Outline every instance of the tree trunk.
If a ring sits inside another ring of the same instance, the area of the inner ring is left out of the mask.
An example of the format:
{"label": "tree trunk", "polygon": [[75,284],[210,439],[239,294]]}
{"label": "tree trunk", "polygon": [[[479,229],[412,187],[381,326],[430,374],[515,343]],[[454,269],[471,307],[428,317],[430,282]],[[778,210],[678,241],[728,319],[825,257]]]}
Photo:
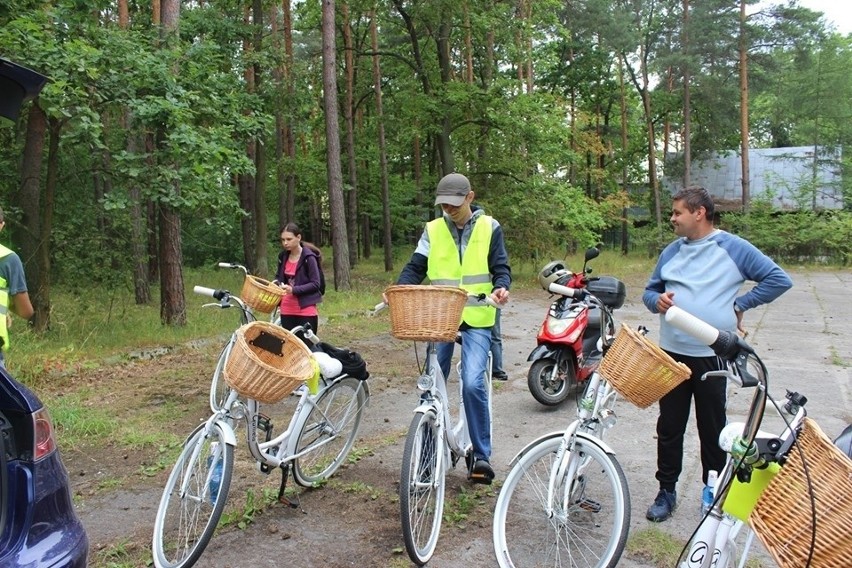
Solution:
{"label": "tree trunk", "polygon": [[38,271],[41,277],[34,303],[35,313],[33,323],[35,331],[42,332],[50,329],[50,314],[51,310],[50,291],[51,285],[50,262],[52,222],[55,208],[55,199],[59,173],[59,147],[62,125],[61,121],[51,118],[49,122],[49,146],[47,164],[47,174],[42,209],[42,217],[40,231],[40,242],[37,252]]}
{"label": "tree trunk", "polygon": [[[346,130],[346,152],[348,163],[349,188],[347,194],[347,227],[353,228],[348,233],[349,261],[353,267],[357,264],[358,256],[358,231],[354,230],[358,225],[358,201],[356,157],[354,135],[354,120],[353,116],[355,81],[354,44],[353,45],[350,13],[348,5],[345,1],[342,6],[346,85],[344,108],[344,119]],[[378,49],[374,46],[374,52]]]}
{"label": "tree trunk", "polygon": [[[452,127],[449,109],[445,109],[441,122],[441,129],[436,136],[436,144],[440,160],[442,176],[455,172],[454,158],[450,138]],[[450,57],[450,49],[449,38],[452,26],[447,19],[449,15],[442,15],[442,22],[439,26],[437,38],[437,55],[442,85],[446,85],[451,82],[452,70],[452,63]]]}
{"label": "tree trunk", "polygon": [[42,234],[41,227],[41,173],[47,124],[47,117],[39,105],[38,98],[32,102],[28,115],[26,135],[21,174],[21,184],[17,202],[22,212],[20,223],[13,226],[15,239],[21,249],[17,251],[22,260],[25,268],[28,287],[35,313],[34,317],[44,325],[47,320],[47,314],[43,313],[49,301],[42,297],[43,277],[40,271],[41,267],[38,261],[40,239]]}
{"label": "tree trunk", "polygon": [[[181,326],[186,324],[186,309],[182,268],[181,231],[181,220],[179,211],[165,201],[160,201],[159,206],[159,256],[161,299],[161,320],[164,325]],[[164,45],[165,49],[177,39],[180,8],[180,0],[162,0],[161,4]],[[180,184],[176,180],[171,187],[175,197],[180,197]],[[179,70],[175,69],[173,73],[177,74]]]}
{"label": "tree trunk", "polygon": [[684,122],[683,133],[683,150],[684,162],[683,187],[689,187],[691,183],[691,114],[690,87],[690,70],[687,62],[690,50],[688,33],[689,17],[689,0],[683,0],[683,22],[682,41],[684,54],[683,77],[683,118]]}
{"label": "tree trunk", "polygon": [[[262,133],[254,142],[255,146],[255,206],[252,212],[255,219],[255,273],[265,278],[269,275],[268,256],[268,221],[266,207],[266,154]],[[253,28],[254,32],[253,43],[254,53],[258,54],[263,53],[263,9],[262,0],[253,0]],[[262,75],[259,62],[255,59],[253,66],[254,84],[255,90],[259,90]]]}
{"label": "tree trunk", "polygon": [[740,66],[739,70],[740,86],[740,100],[741,104],[740,113],[741,140],[742,200],[742,209],[744,213],[748,213],[750,201],[749,130],[749,99],[747,59],[746,17],[746,0],[740,0],[740,27],[739,52]]}
{"label": "tree trunk", "polygon": [[322,50],[323,72],[323,96],[325,115],[327,159],[328,190],[333,252],[334,280],[335,290],[351,290],[347,233],[345,211],[342,192],[342,175],[340,157],[336,71],[335,16],[335,0],[322,0]]}
{"label": "tree trunk", "polygon": [[[628,183],[629,173],[627,156],[629,147],[628,129],[629,131],[628,116],[628,103],[624,80],[624,74],[623,61],[619,58],[618,64],[619,84],[619,91],[621,118],[620,123],[621,127],[622,173],[622,189],[627,195],[629,191]],[[629,251],[628,209],[624,207],[622,213],[621,250],[626,255]]]}
{"label": "tree trunk", "polygon": [[[280,221],[282,226],[293,219],[295,207],[295,194],[296,178],[293,168],[296,157],[296,145],[294,135],[294,127],[292,115],[288,115],[285,126],[284,139],[284,149],[290,163],[286,180],[286,190],[282,198],[284,215]],[[294,57],[293,56],[292,23],[290,0],[282,0],[283,14],[283,23],[285,54],[285,66],[286,72],[285,77],[286,91],[288,99],[292,99],[295,93],[293,73],[292,73]]]}
{"label": "tree trunk", "polygon": [[387,273],[393,270],[393,261],[391,231],[390,201],[388,183],[386,146],[383,116],[380,62],[378,52],[376,12],[372,11],[370,15],[371,22],[370,26],[372,50],[373,54],[372,59],[374,90],[376,101],[376,118],[378,129],[378,141],[383,223],[384,268]]}

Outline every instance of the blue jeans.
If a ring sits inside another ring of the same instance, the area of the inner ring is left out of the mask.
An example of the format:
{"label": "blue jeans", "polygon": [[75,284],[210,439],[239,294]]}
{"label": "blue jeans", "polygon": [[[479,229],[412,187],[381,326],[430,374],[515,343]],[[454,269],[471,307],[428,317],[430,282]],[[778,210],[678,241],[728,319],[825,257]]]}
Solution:
{"label": "blue jeans", "polygon": [[[460,331],[462,338],[461,361],[461,376],[464,405],[469,434],[472,442],[475,459],[491,460],[491,419],[488,408],[487,393],[484,380],[491,343],[491,328],[472,328]],[[450,368],[455,342],[437,344],[438,362],[445,377],[449,376]]]}
{"label": "blue jeans", "polygon": [[496,318],[494,326],[491,329],[491,347],[490,349],[492,357],[492,374],[500,372],[503,370],[503,352],[502,345],[501,322],[501,310],[497,309],[496,312]]}

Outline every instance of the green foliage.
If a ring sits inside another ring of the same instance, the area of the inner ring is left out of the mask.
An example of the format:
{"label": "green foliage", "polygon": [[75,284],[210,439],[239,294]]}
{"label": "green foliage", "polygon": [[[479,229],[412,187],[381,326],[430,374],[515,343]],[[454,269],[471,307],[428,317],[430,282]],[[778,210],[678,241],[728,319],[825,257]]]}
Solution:
{"label": "green foliage", "polygon": [[833,265],[848,266],[852,260],[852,215],[845,211],[804,211],[780,213],[772,211],[764,202],[753,207],[748,215],[737,213],[726,214],[723,218],[722,227],[749,240],[753,244],[777,261],[794,263],[815,261]]}

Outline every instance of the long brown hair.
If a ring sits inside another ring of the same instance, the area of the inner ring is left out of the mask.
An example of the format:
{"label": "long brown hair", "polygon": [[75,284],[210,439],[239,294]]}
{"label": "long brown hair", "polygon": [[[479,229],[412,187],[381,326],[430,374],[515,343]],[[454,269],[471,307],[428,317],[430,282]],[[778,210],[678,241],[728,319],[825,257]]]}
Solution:
{"label": "long brown hair", "polygon": [[[298,225],[294,222],[289,222],[279,230],[279,236],[285,232],[289,232],[301,239],[302,235],[302,231]],[[322,269],[322,252],[317,246],[312,243],[302,240],[301,245],[313,251],[316,255],[319,268]]]}

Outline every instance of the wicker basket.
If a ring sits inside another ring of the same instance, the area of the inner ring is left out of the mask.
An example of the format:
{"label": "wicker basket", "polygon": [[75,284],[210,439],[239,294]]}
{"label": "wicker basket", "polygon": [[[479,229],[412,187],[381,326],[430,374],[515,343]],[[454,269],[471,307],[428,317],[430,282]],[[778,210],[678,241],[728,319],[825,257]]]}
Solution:
{"label": "wicker basket", "polygon": [[240,296],[243,301],[253,309],[263,313],[271,313],[280,303],[281,299],[284,295],[284,291],[279,287],[266,280],[250,275],[246,275]]}
{"label": "wicker basket", "polygon": [[618,393],[638,407],[645,408],[657,401],[691,375],[691,371],[685,364],[675,361],[655,344],[623,323],[614,341],[602,361],[599,369]]}
{"label": "wicker basket", "polygon": [[288,330],[268,322],[257,321],[241,326],[236,333],[236,341],[225,365],[224,374],[226,382],[242,395],[266,403],[274,403],[281,400],[310,378],[314,372],[311,353],[301,340]]}
{"label": "wicker basket", "polygon": [[[763,492],[749,518],[752,527],[781,568],[805,567],[811,546],[813,512],[808,484],[809,477],[815,502],[816,534],[813,556],[810,563],[810,568],[850,568],[852,562],[852,461],[830,441],[813,420],[806,418],[801,432],[798,437],[798,447],[794,445],[785,464]],[[808,472],[807,478],[802,463],[802,452]]]}
{"label": "wicker basket", "polygon": [[467,300],[467,294],[464,290],[450,286],[399,285],[388,287],[385,291],[390,309],[391,333],[395,338],[403,340],[426,341],[439,341],[443,342],[454,341],[461,321],[462,312]]}

